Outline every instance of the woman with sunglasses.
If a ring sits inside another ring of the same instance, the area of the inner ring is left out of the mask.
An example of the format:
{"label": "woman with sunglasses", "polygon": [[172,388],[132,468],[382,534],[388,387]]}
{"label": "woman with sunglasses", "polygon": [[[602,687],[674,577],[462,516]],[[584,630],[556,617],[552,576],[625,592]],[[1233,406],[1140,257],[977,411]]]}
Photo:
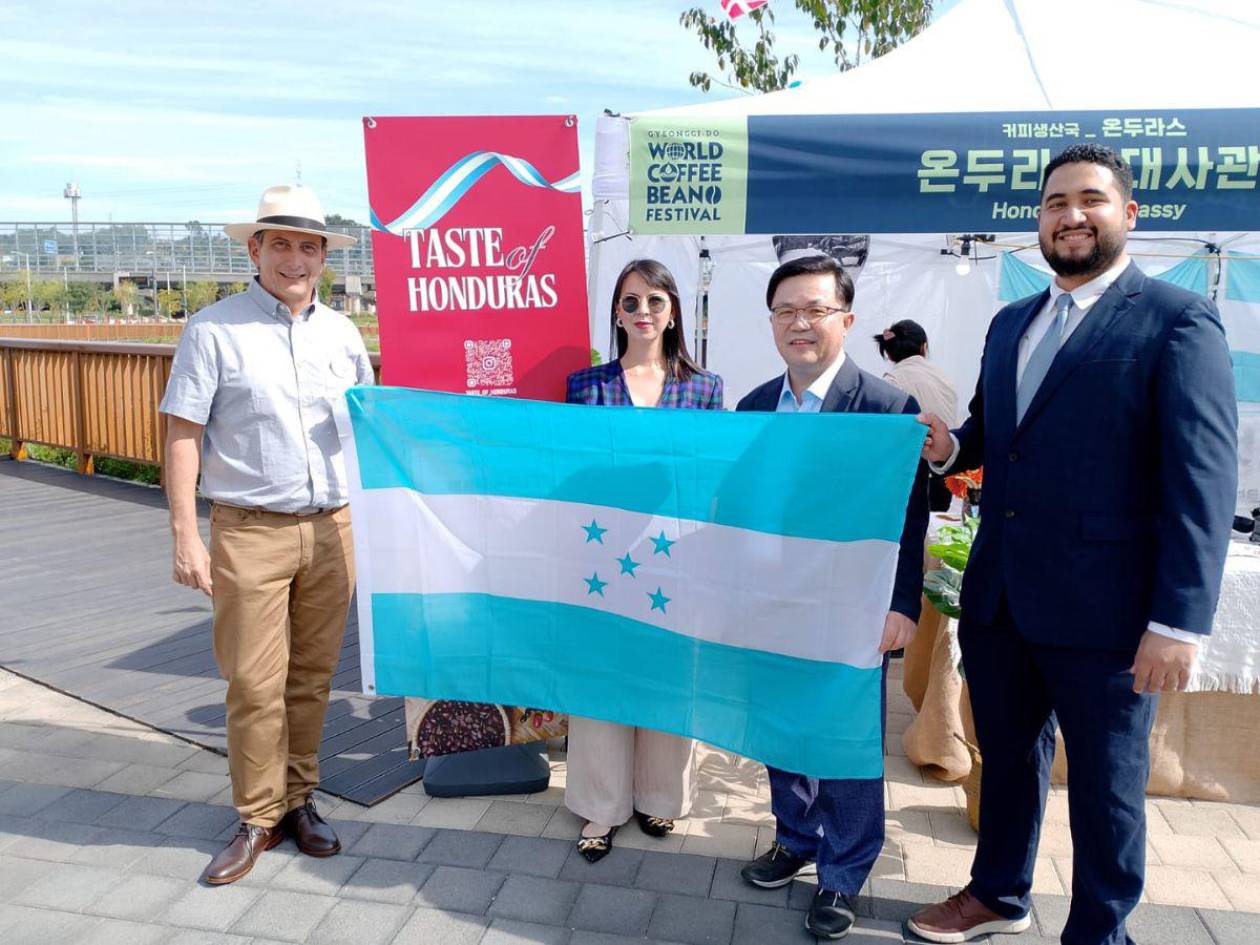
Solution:
{"label": "woman with sunglasses", "polygon": [[[674,820],[688,813],[694,797],[695,741],[672,734],[577,717],[570,717],[565,805],[586,822],[577,843],[578,852],[592,864],[608,854],[617,828],[635,815],[642,830],[653,837],[666,837],[674,828]],[[687,352],[677,285],[670,271],[658,261],[643,259],[630,262],[620,273],[613,292],[612,316],[615,320],[618,360],[576,372],[568,377],[566,398],[569,403],[622,406],[722,409],[722,378],[701,369]]]}

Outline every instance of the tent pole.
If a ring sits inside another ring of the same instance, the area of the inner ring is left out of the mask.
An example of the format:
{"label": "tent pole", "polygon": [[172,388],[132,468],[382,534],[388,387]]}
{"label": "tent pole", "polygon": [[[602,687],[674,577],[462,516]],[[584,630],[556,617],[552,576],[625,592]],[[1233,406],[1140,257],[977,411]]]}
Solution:
{"label": "tent pole", "polygon": [[708,248],[705,243],[705,236],[700,236],[698,292],[694,352],[700,366],[707,369],[707,354],[709,307],[709,293],[714,265]]}

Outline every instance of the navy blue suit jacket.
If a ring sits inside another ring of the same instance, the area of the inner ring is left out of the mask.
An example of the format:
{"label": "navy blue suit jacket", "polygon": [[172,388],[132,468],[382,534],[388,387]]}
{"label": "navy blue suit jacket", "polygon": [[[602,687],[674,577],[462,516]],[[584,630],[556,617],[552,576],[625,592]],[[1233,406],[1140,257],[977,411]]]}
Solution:
{"label": "navy blue suit jacket", "polygon": [[[920,617],[925,536],[929,514],[926,464],[920,461],[909,497],[890,609],[917,621]],[[851,358],[846,358],[822,402],[821,412],[886,413],[918,414],[920,409],[915,399],[905,392],[857,367]],[[774,412],[777,408],[783,383],[782,375],[757,387],[738,402],[737,411]],[[836,457],[837,462],[845,462],[845,457]]]}
{"label": "navy blue suit jacket", "polygon": [[1048,301],[1048,290],[1001,309],[990,325],[969,417],[955,433],[961,447],[954,471],[984,466],[980,527],[964,578],[961,601],[964,622],[990,623],[1005,595],[1018,632],[1035,644],[1131,651],[1151,621],[1206,635],[1211,629],[1237,497],[1237,417],[1231,361],[1218,311],[1207,298],[1145,276],[1132,264],[1100,298],[1064,344],[1020,423],[1016,423],[1016,377],[1019,339]]}

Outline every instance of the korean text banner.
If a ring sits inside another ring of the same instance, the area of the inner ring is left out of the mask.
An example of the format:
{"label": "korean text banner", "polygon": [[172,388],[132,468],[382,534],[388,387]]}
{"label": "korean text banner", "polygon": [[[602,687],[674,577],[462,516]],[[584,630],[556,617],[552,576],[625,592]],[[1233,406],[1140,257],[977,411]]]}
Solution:
{"label": "korean text banner", "polygon": [[754,116],[735,118],[638,118],[630,126],[630,229],[651,234],[1025,232],[1036,228],[1042,170],[1053,156],[1074,143],[1094,142],[1112,147],[1133,165],[1140,228],[1165,231],[1260,230],[1260,109],[884,115]]}
{"label": "korean text banner", "polygon": [[925,429],[913,417],[846,414],[807,416],[625,408],[616,410],[374,387],[348,390],[339,425],[351,478],[363,674],[367,692],[535,707],[692,736],[782,768],[819,777],[870,778],[882,772],[880,638],[891,595],[905,510]]}
{"label": "korean text banner", "polygon": [[363,119],[383,374],[385,382],[429,389],[562,400],[566,374],[590,364],[576,121],[564,116],[406,117]]}

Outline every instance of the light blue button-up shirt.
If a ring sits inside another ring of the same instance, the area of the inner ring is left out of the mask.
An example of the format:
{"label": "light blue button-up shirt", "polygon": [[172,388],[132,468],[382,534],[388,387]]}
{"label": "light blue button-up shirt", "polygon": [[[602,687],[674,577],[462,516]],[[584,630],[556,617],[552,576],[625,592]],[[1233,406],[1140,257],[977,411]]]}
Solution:
{"label": "light blue button-up shirt", "polygon": [[356,328],[345,316],[316,301],[295,317],[254,278],[245,291],[215,303],[190,318],[178,344],[161,411],[205,426],[201,462],[201,492],[213,501],[280,512],[293,512],[346,505],[349,497],[343,458],[333,415],[333,406],[350,386],[375,382],[367,350]]}
{"label": "light blue button-up shirt", "polygon": [[847,356],[842,349],[839,354],[830,366],[812,383],[805,390],[799,402],[792,391],[787,373],[785,373],[776,412],[809,414],[820,412],[827,393]]}

